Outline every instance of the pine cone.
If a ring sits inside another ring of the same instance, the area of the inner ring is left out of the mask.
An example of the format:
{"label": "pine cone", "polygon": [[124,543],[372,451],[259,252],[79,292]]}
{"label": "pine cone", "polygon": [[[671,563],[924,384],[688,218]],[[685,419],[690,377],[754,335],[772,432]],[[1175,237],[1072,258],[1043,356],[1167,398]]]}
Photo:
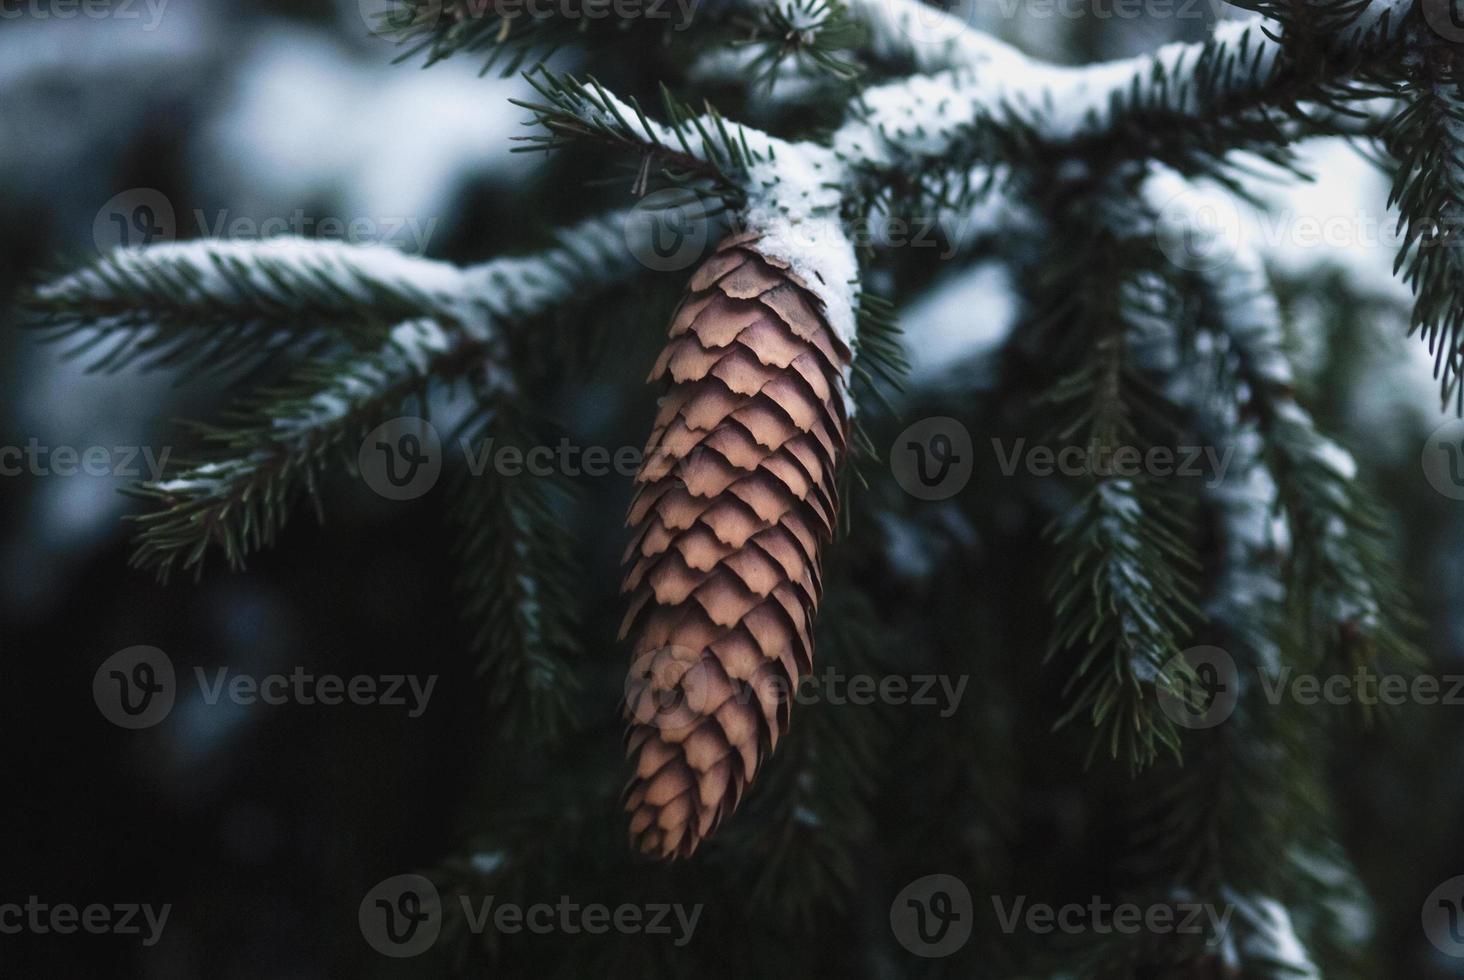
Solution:
{"label": "pine cone", "polygon": [[637,760],[625,797],[633,845],[658,857],[688,856],[736,806],[763,758],[787,729],[791,693],[799,678],[811,671],[813,621],[821,590],[819,547],[832,536],[838,506],[835,474],[846,445],[848,422],[843,389],[851,351],[830,330],[819,299],[783,262],[759,252],[756,233],[727,238],[693,276],[649,380],[671,377],[649,440],[628,522],[636,531],[624,558],[629,566],[623,589],[633,595],[620,637],[635,633],[632,669],[627,681],[628,754]]}

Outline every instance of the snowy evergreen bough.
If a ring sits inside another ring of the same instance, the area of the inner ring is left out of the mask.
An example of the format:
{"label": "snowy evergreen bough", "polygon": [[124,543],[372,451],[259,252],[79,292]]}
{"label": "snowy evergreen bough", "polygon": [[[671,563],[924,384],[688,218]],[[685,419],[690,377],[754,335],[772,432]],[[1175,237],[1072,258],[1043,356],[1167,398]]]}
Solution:
{"label": "snowy evergreen bough", "polygon": [[[452,432],[478,447],[548,445],[558,424],[524,394],[572,383],[663,331],[686,273],[653,270],[639,198],[674,188],[701,203],[707,249],[730,234],[754,241],[762,274],[805,288],[832,343],[853,352],[827,396],[850,425],[835,540],[812,577],[822,597],[813,672],[969,678],[967,697],[941,716],[893,705],[792,704],[792,727],[736,814],[690,860],[653,864],[625,847],[616,713],[623,665],[594,605],[614,584],[583,581],[592,562],[570,530],[589,518],[571,479],[457,475],[444,486],[468,638],[493,709],[492,796],[463,851],[434,872],[442,887],[529,903],[553,895],[709,905],[694,942],[674,949],[637,934],[478,941],[450,920],[464,963],[571,976],[953,975],[1074,977],[1367,977],[1367,901],[1337,840],[1322,769],[1344,715],[1267,702],[1260,680],[1288,667],[1325,674],[1398,671],[1417,660],[1407,590],[1393,566],[1390,527],[1351,456],[1318,427],[1295,380],[1272,274],[1252,244],[1221,242],[1187,200],[1197,187],[1246,196],[1256,166],[1303,176],[1294,151],[1305,139],[1347,137],[1386,159],[1404,232],[1397,271],[1413,291],[1412,325],[1434,356],[1445,409],[1464,410],[1464,60],[1420,5],[1404,0],[1247,2],[1202,42],[1081,69],[1043,63],[917,0],[705,0],[686,23],[649,17],[505,16],[484,4],[412,0],[396,19],[407,63],[467,59],[531,82],[524,150],[592,160],[597,181],[555,189],[546,210],[579,222],[525,230],[523,251],[470,266],[325,241],[192,242],[118,251],[33,289],[25,304],[36,326],[103,371],[139,364],[242,387],[238,407],[194,430],[194,456],[161,481],[142,486],[135,563],[163,574],[200,571],[213,555],[236,567],[278,538],[302,505],[326,518],[330,474],[352,468],[363,437],[385,421],[450,404]],[[933,504],[902,495],[878,454],[907,423],[925,416],[956,416],[979,444],[1019,437],[1105,460],[1118,450],[1211,446],[1231,454],[1216,482],[1098,467],[1076,479],[1000,476],[983,460],[958,498]],[[911,378],[892,315],[933,285],[996,265],[1013,285],[1016,323],[982,354],[982,368]],[[1071,896],[1075,890],[1121,900],[1230,910],[1218,933],[1045,936],[1003,931],[986,913],[991,896]],[[946,960],[915,961],[882,931],[884,908],[908,881],[937,871],[962,877],[977,897],[973,939]],[[1027,825],[1051,799],[1088,808],[1085,842],[1102,874],[1068,880],[1034,858],[1043,828]],[[1216,726],[1186,727],[1171,708],[1206,704],[1185,651],[1210,643],[1234,659],[1234,715]],[[897,224],[935,227],[944,263],[890,231]],[[1040,557],[1042,574],[1000,573],[1006,554]],[[643,58],[661,75],[652,87],[618,61]],[[809,318],[778,310],[795,332]]]}

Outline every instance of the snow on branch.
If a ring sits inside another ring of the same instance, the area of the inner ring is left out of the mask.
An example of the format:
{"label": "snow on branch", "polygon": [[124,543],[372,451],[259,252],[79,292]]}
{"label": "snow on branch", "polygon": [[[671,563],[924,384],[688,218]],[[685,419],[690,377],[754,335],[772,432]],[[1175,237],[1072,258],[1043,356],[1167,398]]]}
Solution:
{"label": "snow on branch", "polygon": [[628,221],[629,212],[619,211],[587,220],[556,232],[554,247],[523,257],[501,257],[461,270],[461,284],[464,301],[481,311],[490,323],[502,324],[528,319],[647,271],[636,256],[645,253],[646,244],[637,237],[650,234],[646,224]]}
{"label": "snow on branch", "polygon": [[639,270],[628,244],[624,212],[583,222],[560,233],[557,246],[532,256],[503,258],[468,268],[408,255],[384,245],[363,245],[289,237],[250,242],[206,240],[116,250],[84,268],[37,287],[22,302],[27,318],[50,338],[71,342],[73,354],[87,356],[96,369],[116,369],[135,362],[151,367],[169,365],[218,370],[311,342],[328,347],[335,341],[368,349],[384,341],[396,323],[425,318],[472,338],[487,339],[495,324],[540,313],[587,286],[603,285]]}
{"label": "snow on branch", "polygon": [[1370,5],[1340,4],[1326,29],[1260,17],[1221,23],[1204,43],[1166,45],[1152,54],[1075,68],[1032,60],[1014,48],[913,0],[855,0],[855,7],[887,45],[904,47],[924,73],[864,91],[850,120],[835,136],[834,146],[842,158],[883,174],[902,172],[929,160],[957,169],[1000,158],[1040,165],[1060,158],[1105,152],[1182,162],[1186,154],[1208,164],[1230,149],[1284,146],[1298,121],[1324,133],[1339,120],[1327,113],[1297,116],[1295,106],[1313,104],[1321,110],[1375,93],[1345,86],[1368,74],[1371,62],[1396,58],[1401,20],[1412,0],[1374,0]]}
{"label": "snow on branch", "polygon": [[[848,15],[868,32],[865,45],[870,53],[884,62],[910,65],[914,73],[927,75],[953,70],[998,72],[1002,69],[1063,73],[1084,73],[1086,68],[1067,69],[1031,61],[1012,46],[980,30],[954,14],[921,0],[847,0]],[[1288,0],[1249,0],[1236,5],[1254,11],[1273,22],[1273,28],[1284,24],[1293,31],[1327,35],[1327,44],[1339,48],[1373,45],[1396,38],[1414,0],[1327,0],[1303,5],[1304,13]],[[1114,67],[1139,66],[1154,55],[1111,63]],[[1175,50],[1198,45],[1170,45]],[[754,6],[760,6],[768,0],[752,0]],[[1242,22],[1224,22],[1226,28]]]}
{"label": "snow on branch", "polygon": [[1102,131],[1113,122],[1113,111],[1126,99],[1158,84],[1173,92],[1171,106],[1184,114],[1196,114],[1208,108],[1203,99],[1207,88],[1200,76],[1208,70],[1216,80],[1227,76],[1236,84],[1269,78],[1275,67],[1281,45],[1266,34],[1260,19],[1222,23],[1212,39],[1202,44],[1170,44],[1151,55],[1079,67],[1059,66],[1036,61],[986,35],[973,32],[961,35],[968,54],[957,67],[871,89],[863,94],[864,111],[838,134],[835,145],[846,157],[879,163],[897,144],[918,155],[939,156],[949,152],[966,128],[1009,116],[1019,119],[1046,142],[1061,142]]}
{"label": "snow on branch", "polygon": [[[915,0],[852,0],[846,10],[870,32],[870,45],[906,55],[922,73],[861,92],[827,146],[788,143],[749,127],[731,124],[709,106],[699,114],[665,95],[664,123],[652,121],[637,102],[621,100],[594,81],[582,82],[541,70],[535,82],[542,101],[528,105],[545,132],[528,140],[542,150],[585,139],[613,146],[641,158],[636,190],[642,193],[655,171],[675,182],[708,182],[733,210],[743,210],[750,197],[771,195],[785,179],[799,184],[781,195],[785,203],[815,189],[825,212],[868,213],[882,199],[903,195],[968,205],[976,198],[966,179],[973,169],[1049,170],[1066,161],[1155,159],[1188,174],[1223,172],[1231,152],[1244,149],[1285,165],[1289,143],[1298,135],[1356,129],[1351,106],[1389,94],[1375,70],[1397,56],[1401,0],[1338,4],[1331,18],[1274,20],[1261,17],[1222,23],[1203,44],[1170,44],[1149,55],[1075,68],[1044,63]],[[803,178],[816,169],[822,188]]]}
{"label": "snow on branch", "polygon": [[1290,911],[1278,901],[1268,897],[1243,895],[1227,887],[1224,895],[1238,913],[1237,931],[1241,937],[1237,958],[1244,963],[1277,970],[1296,980],[1320,980],[1322,975],[1299,936]]}
{"label": "snow on branch", "polygon": [[[28,303],[32,319],[83,342],[77,353],[110,344],[98,363],[109,368],[135,360],[217,365],[273,353],[311,336],[331,352],[296,366],[281,384],[243,405],[227,428],[202,427],[202,457],[168,479],[143,486],[136,493],[161,504],[159,511],[143,516],[134,562],[165,575],[176,566],[199,570],[210,548],[219,547],[232,565],[273,540],[299,498],[317,499],[320,479],[331,464],[346,459],[368,430],[390,418],[411,398],[424,398],[429,387],[472,377],[480,393],[512,389],[503,331],[643,272],[630,236],[637,233],[622,211],[560,231],[555,247],[524,257],[504,257],[466,268],[400,254],[388,248],[292,239],[248,243],[194,242],[115,252],[84,269],[35,290]],[[319,335],[339,333],[333,345]]]}
{"label": "snow on branch", "polygon": [[119,368],[135,361],[151,366],[176,363],[219,368],[286,348],[313,335],[330,334],[341,339],[370,343],[380,340],[393,323],[415,316],[431,316],[481,333],[478,314],[466,305],[461,272],[447,264],[405,255],[389,247],[283,237],[251,242],[209,240],[119,249],[80,270],[36,288],[22,303],[30,320],[53,337],[71,339],[101,369]]}
{"label": "snow on branch", "polygon": [[668,97],[665,104],[669,124],[652,120],[637,103],[623,101],[596,83],[555,76],[543,69],[534,80],[545,103],[527,105],[550,134],[537,142],[543,147],[557,145],[565,138],[589,138],[643,156],[643,174],[654,162],[672,165],[684,174],[712,179],[734,200],[746,226],[762,235],[759,248],[770,256],[786,261],[823,302],[831,327],[844,343],[854,346],[858,305],[858,266],[842,213],[846,170],[830,149],[811,142],[787,142],[750,127],[729,124],[712,109],[698,116]]}
{"label": "snow on branch", "polygon": [[[1408,636],[1414,621],[1391,561],[1387,533],[1372,498],[1357,481],[1357,466],[1350,453],[1319,431],[1310,413],[1297,402],[1279,308],[1261,257],[1248,242],[1235,241],[1221,261],[1208,261],[1190,277],[1202,301],[1202,326],[1216,331],[1217,353],[1230,379],[1232,392],[1256,422],[1262,445],[1258,460],[1269,473],[1287,532],[1289,595],[1301,644],[1313,644],[1323,655],[1342,657],[1348,667],[1366,667],[1379,660],[1402,664],[1417,657]],[[1159,171],[1144,185],[1145,196],[1157,214],[1161,232],[1171,238],[1213,235],[1198,199],[1175,174]]]}

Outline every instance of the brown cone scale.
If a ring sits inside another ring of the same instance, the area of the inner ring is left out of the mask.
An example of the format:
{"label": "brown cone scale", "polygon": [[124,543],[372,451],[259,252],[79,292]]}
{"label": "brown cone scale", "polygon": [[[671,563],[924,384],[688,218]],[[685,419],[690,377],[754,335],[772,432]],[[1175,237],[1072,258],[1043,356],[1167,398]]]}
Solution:
{"label": "brown cone scale", "polygon": [[686,857],[734,810],[763,759],[787,729],[789,697],[798,679],[811,671],[813,622],[821,591],[820,547],[832,537],[837,511],[836,473],[849,433],[842,381],[851,353],[830,329],[820,300],[785,263],[759,252],[756,233],[727,238],[692,277],[650,381],[669,380],[646,449],[628,522],[635,532],[625,557],[630,605],[620,635],[633,637],[632,665],[627,681],[628,754],[636,767],[624,794],[633,846],[662,858]]}

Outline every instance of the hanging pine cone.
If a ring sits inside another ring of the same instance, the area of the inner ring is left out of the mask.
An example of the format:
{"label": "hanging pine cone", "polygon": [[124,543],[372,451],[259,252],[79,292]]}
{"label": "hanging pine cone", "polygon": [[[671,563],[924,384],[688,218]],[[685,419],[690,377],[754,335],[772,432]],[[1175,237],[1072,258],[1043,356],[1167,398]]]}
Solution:
{"label": "hanging pine cone", "polygon": [[671,378],[648,443],[628,521],[634,529],[624,590],[633,594],[620,636],[634,634],[633,662],[627,684],[628,754],[637,760],[625,797],[633,845],[660,857],[687,856],[735,808],[763,758],[786,730],[792,687],[811,670],[813,621],[820,594],[820,546],[832,536],[838,504],[835,475],[846,445],[848,423],[842,385],[851,352],[829,327],[819,300],[786,263],[758,251],[758,234],[729,237],[695,273],[670,328],[670,338],[649,379]]}

